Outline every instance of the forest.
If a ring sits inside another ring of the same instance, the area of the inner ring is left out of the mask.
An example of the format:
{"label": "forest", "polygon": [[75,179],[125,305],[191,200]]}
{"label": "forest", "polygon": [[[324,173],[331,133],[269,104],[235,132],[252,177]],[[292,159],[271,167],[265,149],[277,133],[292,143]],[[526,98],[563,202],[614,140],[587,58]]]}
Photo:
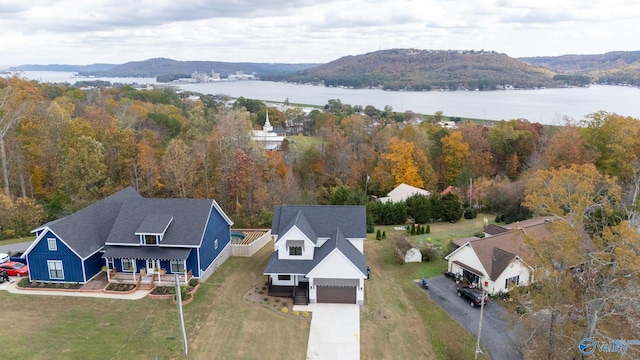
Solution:
{"label": "forest", "polygon": [[[130,185],[146,197],[214,198],[239,227],[269,227],[275,204],[367,204],[369,225],[405,222],[409,215],[422,224],[439,218],[454,221],[469,209],[497,215],[496,220],[509,223],[539,215],[555,215],[553,238],[539,239],[532,235],[522,241],[529,250],[522,256],[537,268],[535,285],[514,293],[524,337],[522,345],[527,358],[566,358],[576,355],[578,342],[583,337],[632,338],[640,332],[640,285],[640,237],[638,233],[637,198],[640,191],[640,122],[633,118],[597,110],[578,121],[567,120],[563,126],[547,126],[522,120],[480,123],[458,121],[455,130],[438,126],[443,114],[396,113],[391,107],[353,106],[332,98],[323,108],[306,113],[300,107],[289,106],[283,111],[257,100],[200,95],[197,101],[188,93],[169,88],[138,90],[130,87],[81,89],[65,85],[43,84],[16,77],[0,78],[0,155],[2,175],[0,199],[0,237],[9,238],[28,235],[32,228],[69,214]],[[251,140],[252,130],[263,126],[267,112],[271,123],[291,130],[280,151],[266,151]],[[387,194],[400,182],[426,189],[437,195],[427,198],[415,197],[404,203],[385,206],[371,199]],[[446,188],[454,191],[439,196]]]}

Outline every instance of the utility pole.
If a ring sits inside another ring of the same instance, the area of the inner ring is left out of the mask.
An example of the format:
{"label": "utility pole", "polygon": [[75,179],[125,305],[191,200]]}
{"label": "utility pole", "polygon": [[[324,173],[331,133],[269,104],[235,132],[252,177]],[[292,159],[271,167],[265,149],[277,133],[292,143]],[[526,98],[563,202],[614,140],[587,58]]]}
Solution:
{"label": "utility pole", "polygon": [[182,305],[181,288],[179,280],[179,276],[176,272],[175,276],[176,292],[176,297],[179,317],[181,328],[183,343],[183,348],[185,356],[189,355],[188,354],[188,347],[185,326]]}
{"label": "utility pole", "polygon": [[488,285],[486,281],[482,287],[482,291],[480,316],[479,323],[479,327],[477,340],[475,352],[474,360],[478,360],[478,354],[482,352],[480,348],[480,343],[482,324],[483,317],[484,301],[484,295],[485,297],[484,290],[486,285]]}

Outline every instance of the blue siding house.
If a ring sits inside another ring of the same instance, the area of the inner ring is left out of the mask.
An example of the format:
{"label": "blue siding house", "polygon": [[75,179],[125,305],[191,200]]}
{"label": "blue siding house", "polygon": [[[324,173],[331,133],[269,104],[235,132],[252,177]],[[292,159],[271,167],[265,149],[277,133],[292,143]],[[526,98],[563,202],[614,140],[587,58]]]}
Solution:
{"label": "blue siding house", "polygon": [[229,255],[230,228],[233,223],[214,200],[196,199],[165,199],[143,198],[133,188],[128,187],[75,213],[61,219],[53,221],[33,230],[37,237],[25,254],[30,271],[29,276],[32,281],[85,283],[97,275],[106,264],[110,274],[132,274],[132,280],[136,275],[173,274],[189,275],[198,278],[208,277]]}

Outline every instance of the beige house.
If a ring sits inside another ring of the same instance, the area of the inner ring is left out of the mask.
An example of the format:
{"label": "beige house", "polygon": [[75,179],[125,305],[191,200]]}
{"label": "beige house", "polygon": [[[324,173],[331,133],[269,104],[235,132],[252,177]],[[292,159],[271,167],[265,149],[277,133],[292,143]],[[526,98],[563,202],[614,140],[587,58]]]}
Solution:
{"label": "beige house", "polygon": [[384,202],[397,202],[404,201],[410,197],[414,195],[418,194],[426,196],[430,196],[432,193],[426,190],[409,185],[402,183],[395,187],[392,191],[388,193],[386,197],[379,198],[379,201]]}
{"label": "beige house", "polygon": [[514,286],[531,284],[534,280],[534,269],[521,258],[522,250],[522,238],[524,234],[540,238],[551,236],[548,224],[553,219],[550,217],[543,217],[524,221],[501,227],[504,231],[496,231],[497,225],[492,225],[491,233],[496,233],[482,238],[475,237],[458,240],[454,243],[460,247],[445,257],[448,262],[448,271],[454,274],[463,281],[474,284],[479,287],[484,287],[486,292],[493,295],[503,292],[507,292]]}

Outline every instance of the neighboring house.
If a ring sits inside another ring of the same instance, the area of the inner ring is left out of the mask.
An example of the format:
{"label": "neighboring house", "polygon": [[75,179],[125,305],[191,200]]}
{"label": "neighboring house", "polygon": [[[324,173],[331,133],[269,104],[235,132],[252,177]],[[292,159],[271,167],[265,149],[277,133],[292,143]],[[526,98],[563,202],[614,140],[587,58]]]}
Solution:
{"label": "neighboring house", "polygon": [[448,261],[448,271],[460,277],[465,281],[484,288],[490,294],[497,294],[501,292],[508,292],[513,286],[530,284],[534,278],[533,268],[522,260],[521,256],[523,249],[521,243],[523,234],[533,235],[537,238],[542,238],[550,236],[548,224],[551,219],[547,217],[529,220],[503,227],[492,225],[489,231],[485,230],[485,234],[494,233],[484,238],[471,237],[454,242],[459,247],[444,258]]}
{"label": "neighboring house", "polygon": [[279,127],[274,129],[269,120],[268,111],[266,111],[266,118],[264,126],[262,130],[254,130],[253,133],[252,139],[258,143],[262,145],[265,150],[279,150],[285,138],[285,132],[283,128]]}
{"label": "neighboring house", "polygon": [[229,256],[230,228],[232,222],[214,200],[194,199],[167,199],[143,198],[133,188],[128,187],[73,214],[35,228],[36,239],[25,252],[31,281],[40,281],[85,283],[98,274],[106,264],[111,273],[131,273],[133,279],[137,273],[155,273],[180,274],[186,279],[189,275],[199,278],[206,278]]}
{"label": "neighboring house", "polygon": [[387,194],[387,197],[383,197],[379,198],[379,201],[384,202],[397,202],[404,201],[410,197],[414,195],[418,194],[426,196],[430,196],[431,194],[429,191],[409,185],[402,183],[395,187],[392,191]]}
{"label": "neighboring house", "polygon": [[275,206],[271,232],[274,243],[274,250],[265,267],[264,274],[269,276],[269,294],[277,296],[294,296],[296,304],[317,303],[348,303],[362,305],[364,300],[364,281],[368,276],[368,269],[363,251],[363,243],[366,237],[366,212],[364,206]]}

